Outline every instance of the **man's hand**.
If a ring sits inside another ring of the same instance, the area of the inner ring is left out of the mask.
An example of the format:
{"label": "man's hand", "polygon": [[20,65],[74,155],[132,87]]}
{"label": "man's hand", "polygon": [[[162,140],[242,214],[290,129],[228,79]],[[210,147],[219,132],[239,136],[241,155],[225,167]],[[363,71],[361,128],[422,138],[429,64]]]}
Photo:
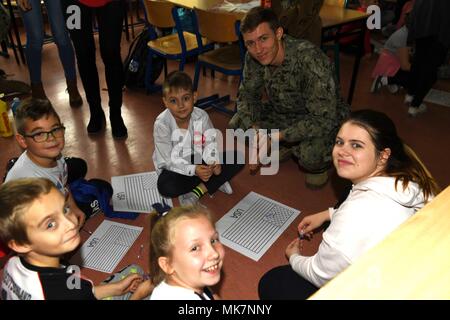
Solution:
{"label": "man's hand", "polygon": [[212,167],[207,165],[196,165],[195,173],[203,182],[207,182],[209,180],[213,173]]}
{"label": "man's hand", "polygon": [[24,11],[28,11],[32,9],[32,7],[29,1],[30,0],[17,0],[17,4],[23,12]]}
{"label": "man's hand", "polygon": [[[280,140],[281,136],[281,132],[274,133],[272,137],[270,137],[266,134],[258,130],[256,134],[253,139],[252,149],[250,152],[250,170],[252,174],[258,171],[262,164],[262,163],[267,164],[267,158],[271,152],[271,140],[274,139]],[[260,160],[265,159],[262,161]]]}

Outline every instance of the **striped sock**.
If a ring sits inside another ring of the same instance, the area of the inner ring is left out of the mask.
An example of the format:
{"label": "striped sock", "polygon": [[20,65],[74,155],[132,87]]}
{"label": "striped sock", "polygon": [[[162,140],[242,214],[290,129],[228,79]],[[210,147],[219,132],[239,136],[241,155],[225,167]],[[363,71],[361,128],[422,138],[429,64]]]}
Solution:
{"label": "striped sock", "polygon": [[200,199],[205,193],[198,185],[197,187],[196,187],[191,191]]}

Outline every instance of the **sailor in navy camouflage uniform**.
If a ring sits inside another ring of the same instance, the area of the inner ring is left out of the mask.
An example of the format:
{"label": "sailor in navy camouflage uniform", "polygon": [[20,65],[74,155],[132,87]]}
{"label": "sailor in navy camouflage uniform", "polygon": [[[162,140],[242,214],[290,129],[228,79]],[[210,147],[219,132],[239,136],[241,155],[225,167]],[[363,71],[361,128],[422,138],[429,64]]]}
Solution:
{"label": "sailor in navy camouflage uniform", "polygon": [[272,139],[278,139],[280,143],[280,159],[291,152],[296,156],[300,165],[307,171],[306,178],[307,186],[313,188],[322,187],[328,180],[327,170],[331,165],[331,152],[338,129],[342,121],[349,113],[350,107],[341,98],[339,85],[335,77],[334,69],[327,56],[317,47],[308,41],[296,39],[284,34],[277,18],[272,10],[258,7],[249,11],[240,27],[247,50],[242,82],[238,93],[237,112],[230,121],[229,128],[241,128],[245,130],[254,127],[266,129],[280,129],[279,134],[272,135]]}

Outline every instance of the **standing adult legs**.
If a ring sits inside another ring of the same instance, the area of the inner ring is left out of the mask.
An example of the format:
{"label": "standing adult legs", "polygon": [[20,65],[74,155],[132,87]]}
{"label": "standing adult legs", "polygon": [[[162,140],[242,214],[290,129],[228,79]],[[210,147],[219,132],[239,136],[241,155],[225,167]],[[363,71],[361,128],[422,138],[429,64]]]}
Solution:
{"label": "standing adult legs", "polygon": [[63,0],[63,8],[67,18],[67,7],[74,5],[80,7],[81,20],[81,24],[79,29],[74,28],[69,30],[72,41],[74,46],[77,59],[77,63],[80,75],[85,92],[90,111],[90,120],[87,127],[88,133],[92,134],[97,133],[103,130],[105,125],[105,116],[101,105],[101,101],[99,79],[96,63],[95,45],[92,27],[92,17],[94,13],[94,9],[83,5],[79,2],[75,0]]}
{"label": "standing adult legs", "polygon": [[419,113],[419,110],[425,111],[425,106],[421,106],[424,98],[437,80],[437,70],[444,60],[448,49],[434,37],[425,37],[427,38],[416,39],[416,51],[414,55],[411,67],[411,78],[409,83],[408,92],[413,98],[408,111],[409,115],[415,115]]}
{"label": "standing adult legs", "polygon": [[63,67],[68,88],[68,91],[70,99],[70,105],[73,107],[78,107],[82,105],[82,99],[78,91],[77,84],[75,64],[75,58],[72,44],[70,40],[62,10],[62,6],[60,1],[55,1],[45,0],[45,4],[52,32],[53,38],[57,46],[60,59]]}
{"label": "standing adult legs", "polygon": [[122,91],[124,84],[123,64],[121,59],[120,46],[122,32],[122,28],[124,16],[124,5],[123,1],[112,1],[103,7],[99,8],[99,39],[101,56],[105,66],[105,73],[108,90],[110,113],[110,118],[112,133],[115,138],[127,138],[127,129],[124,123],[121,115],[122,99]]}
{"label": "standing adult legs", "polygon": [[44,32],[43,27],[43,23],[40,0],[29,0],[32,9],[27,11],[20,10],[25,27],[27,40],[25,52],[29,71],[31,87],[32,87],[32,94],[33,98],[43,99],[47,99],[42,83],[41,74],[42,54],[43,38]]}
{"label": "standing adult legs", "polygon": [[403,87],[407,87],[410,76],[410,72],[409,71],[405,71],[400,69],[393,77],[388,77],[388,84],[395,84]]}

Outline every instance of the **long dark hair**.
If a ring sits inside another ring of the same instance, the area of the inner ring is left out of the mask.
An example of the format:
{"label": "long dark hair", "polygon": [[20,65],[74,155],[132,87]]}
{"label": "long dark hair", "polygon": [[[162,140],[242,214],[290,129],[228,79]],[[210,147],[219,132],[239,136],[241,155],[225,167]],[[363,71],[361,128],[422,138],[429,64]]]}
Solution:
{"label": "long dark hair", "polygon": [[373,142],[378,154],[386,148],[391,150],[384,172],[388,176],[396,178],[395,183],[395,188],[400,180],[404,189],[407,187],[409,182],[416,182],[422,190],[426,201],[430,196],[439,194],[440,189],[435,180],[413,150],[408,146],[403,143],[402,139],[398,136],[396,128],[394,123],[386,114],[372,110],[367,109],[352,112],[344,123],[348,122],[358,126],[366,130],[369,134]]}

